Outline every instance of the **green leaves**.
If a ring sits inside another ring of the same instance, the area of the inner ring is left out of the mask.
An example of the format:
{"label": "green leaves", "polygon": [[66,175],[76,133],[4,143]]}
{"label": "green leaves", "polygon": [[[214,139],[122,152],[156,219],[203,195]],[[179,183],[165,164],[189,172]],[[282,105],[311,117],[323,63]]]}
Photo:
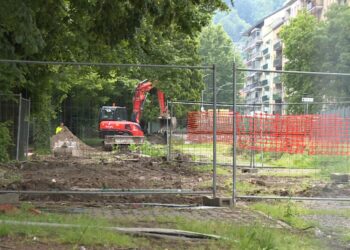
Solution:
{"label": "green leaves", "polygon": [[[286,70],[318,71],[323,72],[350,72],[350,48],[349,44],[350,38],[350,8],[342,6],[334,5],[327,14],[327,20],[318,23],[313,16],[305,12],[301,12],[289,25],[284,27],[281,33],[281,37],[285,45],[284,50],[284,55],[288,58],[288,62],[285,67]],[[342,77],[319,77],[286,75],[284,81],[286,91],[289,102],[300,102],[303,95],[313,96],[317,100],[334,100],[334,96],[341,97],[350,97],[349,79]],[[289,111],[294,113],[303,112],[297,106],[290,106]]]}
{"label": "green leaves", "polygon": [[[221,25],[212,25],[207,27],[202,31],[200,39],[200,47],[199,51],[203,64],[209,65],[216,64],[217,69],[217,73],[216,77],[218,90],[217,97],[219,102],[225,102],[232,103],[232,72],[233,62],[236,61],[237,65],[242,66],[243,64],[239,54],[236,50],[233,43],[228,35],[226,34]],[[209,72],[205,72],[204,79],[206,83],[206,87],[208,90],[205,96],[205,101],[212,101],[212,94],[211,90],[212,84],[212,78]],[[238,83],[243,79],[243,75],[238,77]]]}

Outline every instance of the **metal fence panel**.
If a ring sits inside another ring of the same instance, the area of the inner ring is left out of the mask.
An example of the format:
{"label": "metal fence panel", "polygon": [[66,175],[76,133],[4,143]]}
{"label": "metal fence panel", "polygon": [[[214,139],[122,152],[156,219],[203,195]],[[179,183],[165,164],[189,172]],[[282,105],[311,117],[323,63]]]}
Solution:
{"label": "metal fence panel", "polygon": [[0,94],[0,122],[7,122],[9,126],[10,134],[12,141],[12,145],[10,149],[10,159],[15,160],[23,160],[27,158],[28,154],[29,127],[30,121],[30,100],[24,98],[20,95],[8,95]]}

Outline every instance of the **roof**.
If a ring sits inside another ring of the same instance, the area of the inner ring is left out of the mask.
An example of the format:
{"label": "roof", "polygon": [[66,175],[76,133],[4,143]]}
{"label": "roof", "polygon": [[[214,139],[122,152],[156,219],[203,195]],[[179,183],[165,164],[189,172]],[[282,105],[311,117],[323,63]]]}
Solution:
{"label": "roof", "polygon": [[259,28],[263,26],[265,19],[275,14],[296,2],[298,0],[290,0],[287,2],[280,8],[271,13],[260,20],[255,24],[243,33],[243,36],[249,36],[249,35],[253,29],[254,30],[255,28]]}

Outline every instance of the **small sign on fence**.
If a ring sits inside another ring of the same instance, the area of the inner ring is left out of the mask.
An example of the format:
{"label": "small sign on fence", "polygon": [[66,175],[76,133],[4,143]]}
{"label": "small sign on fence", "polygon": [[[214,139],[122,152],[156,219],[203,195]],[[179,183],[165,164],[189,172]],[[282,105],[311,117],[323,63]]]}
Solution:
{"label": "small sign on fence", "polygon": [[314,102],[314,98],[307,97],[303,97],[302,100],[302,102],[306,103],[310,103]]}

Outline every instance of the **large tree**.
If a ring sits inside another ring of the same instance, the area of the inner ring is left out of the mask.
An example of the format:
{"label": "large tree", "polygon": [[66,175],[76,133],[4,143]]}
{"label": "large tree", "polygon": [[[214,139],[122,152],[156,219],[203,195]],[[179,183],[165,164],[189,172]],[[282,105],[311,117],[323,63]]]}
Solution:
{"label": "large tree", "polygon": [[[317,21],[315,17],[302,10],[296,18],[292,20],[290,24],[284,27],[281,32],[281,37],[284,44],[284,54],[288,61],[285,66],[284,70],[299,71],[314,71],[316,63],[315,60],[318,50],[315,39],[316,39],[317,29]],[[317,92],[317,87],[313,78],[305,75],[285,74],[283,77],[283,81],[285,92],[287,96],[287,101],[293,103],[297,103],[301,102],[302,97],[306,95],[309,96],[315,96]],[[296,113],[303,111],[303,107],[299,105],[292,105],[288,106],[289,112]]]}
{"label": "large tree", "polygon": [[[325,72],[337,72],[350,73],[350,7],[338,5],[334,5],[326,14],[326,19],[321,25],[320,31],[317,35],[316,44],[319,49],[317,61],[318,70]],[[322,85],[322,94],[329,100],[335,101],[348,100],[350,99],[350,90],[349,77],[323,77],[320,81]]]}
{"label": "large tree", "polygon": [[[212,14],[218,9],[223,10],[227,7],[219,0],[173,0],[161,1],[151,0],[139,1],[129,0],[123,1],[37,0],[0,1],[0,58],[7,59],[71,61],[88,61],[125,63],[196,64],[200,62],[197,53],[197,37],[202,28],[210,22]],[[45,141],[49,132],[47,123],[53,118],[64,101],[65,116],[74,117],[72,106],[91,106],[96,109],[99,105],[119,97],[118,104],[125,105],[130,103],[133,88],[138,81],[147,78],[159,80],[159,87],[174,99],[199,98],[200,74],[195,71],[186,71],[182,74],[173,70],[159,70],[123,69],[38,65],[0,64],[0,91],[6,93],[21,93],[33,101],[33,113],[40,136]],[[83,112],[90,113],[95,111],[90,108]],[[77,111],[77,115],[82,115],[82,112]]]}
{"label": "large tree", "polygon": [[[349,43],[350,37],[349,29],[350,25],[350,8],[346,6],[335,5],[327,12],[325,21],[317,22],[315,18],[306,12],[302,12],[288,25],[284,27],[281,33],[281,37],[284,43],[284,54],[288,61],[284,70],[332,72],[350,72],[350,47]],[[327,76],[319,77],[317,76],[285,75],[284,82],[288,102],[299,103],[304,95],[310,96],[319,101],[341,101],[350,97],[349,77],[334,77]],[[295,106],[290,105],[288,110],[294,113],[303,112],[303,107],[299,105]],[[311,111],[318,111],[319,106],[314,105]]]}
{"label": "large tree", "polygon": [[[217,80],[217,98],[218,102],[232,103],[232,70],[233,62],[235,61],[238,67],[243,65],[240,55],[232,41],[221,25],[211,25],[202,30],[200,38],[200,48],[199,50],[201,59],[204,64],[215,64],[217,67],[216,82]],[[212,101],[212,79],[210,74],[205,77],[206,82],[205,99],[207,101]],[[237,83],[242,83],[243,75],[238,76]],[[239,85],[238,90],[243,86]],[[236,97],[239,97],[238,93]]]}

